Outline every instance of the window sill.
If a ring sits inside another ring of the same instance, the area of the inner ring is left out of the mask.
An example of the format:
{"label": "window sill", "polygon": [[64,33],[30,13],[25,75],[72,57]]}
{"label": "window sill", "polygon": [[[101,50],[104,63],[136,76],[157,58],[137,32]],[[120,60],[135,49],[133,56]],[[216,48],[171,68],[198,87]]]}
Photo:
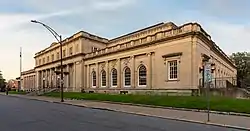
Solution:
{"label": "window sill", "polygon": [[138,88],[146,88],[148,86],[146,85],[138,85]]}
{"label": "window sill", "polygon": [[177,79],[175,80],[165,80],[165,82],[177,82],[181,80]]}

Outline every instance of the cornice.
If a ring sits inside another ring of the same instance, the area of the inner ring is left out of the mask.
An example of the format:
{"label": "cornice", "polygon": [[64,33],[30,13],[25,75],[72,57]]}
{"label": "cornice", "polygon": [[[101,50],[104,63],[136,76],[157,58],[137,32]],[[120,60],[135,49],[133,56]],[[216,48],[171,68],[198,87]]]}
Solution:
{"label": "cornice", "polygon": [[[64,60],[62,61],[70,59],[74,57],[80,56],[84,56],[86,54],[84,53],[79,53],[74,55],[73,55],[66,57],[65,57],[61,60]],[[59,60],[55,60],[51,62],[47,63],[41,65],[35,66],[35,69],[40,67],[52,64],[60,62],[61,59],[57,59]]]}

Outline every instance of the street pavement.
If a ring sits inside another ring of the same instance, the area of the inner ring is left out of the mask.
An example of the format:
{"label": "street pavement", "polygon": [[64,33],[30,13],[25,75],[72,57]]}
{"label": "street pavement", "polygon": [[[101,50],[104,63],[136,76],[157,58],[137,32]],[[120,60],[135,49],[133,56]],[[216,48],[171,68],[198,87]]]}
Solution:
{"label": "street pavement", "polygon": [[105,110],[96,109],[53,103],[34,100],[19,97],[15,97],[0,95],[0,131],[202,131],[237,131],[239,130],[220,127],[203,124],[200,124],[178,121],[153,117],[143,116]]}

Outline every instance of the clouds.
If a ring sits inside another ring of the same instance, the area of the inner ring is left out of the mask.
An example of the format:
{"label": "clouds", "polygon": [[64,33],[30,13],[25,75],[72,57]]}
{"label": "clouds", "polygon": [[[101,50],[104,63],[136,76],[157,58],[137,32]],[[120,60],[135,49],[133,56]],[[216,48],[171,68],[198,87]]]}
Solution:
{"label": "clouds", "polygon": [[[10,79],[19,76],[19,49],[21,45],[23,49],[23,70],[27,70],[34,67],[34,61],[33,57],[35,53],[48,46],[55,40],[47,30],[40,26],[29,22],[32,19],[40,20],[48,24],[55,29],[58,33],[63,35],[64,38],[69,36],[80,30],[84,29],[91,32],[100,32],[100,30],[104,30],[108,29],[107,26],[100,24],[100,23],[104,23],[108,24],[109,17],[116,15],[116,13],[134,4],[135,0],[75,0],[71,1],[51,0],[36,1],[32,0],[28,0],[18,1],[11,0],[7,1],[0,1],[0,7],[15,7],[11,10],[8,8],[0,8],[0,34],[1,38],[0,40],[1,46],[0,51],[1,59],[0,70],[2,70],[4,74],[5,78]],[[95,23],[97,20],[99,23]],[[110,21],[109,24],[113,24]]]}
{"label": "clouds", "polygon": [[250,1],[248,0],[239,0],[241,1],[233,0],[209,0],[203,1],[197,0],[193,0],[192,6],[193,8],[194,9],[204,14],[205,15],[213,16],[218,18],[226,20],[229,22],[240,23],[244,22],[242,18],[249,20],[250,20],[249,11]]}
{"label": "clouds", "polygon": [[[250,32],[250,28],[248,21],[250,21],[249,8],[250,2],[247,0],[243,0],[240,2],[233,0],[208,0],[206,1],[194,0],[187,2],[184,0],[175,1],[177,0],[121,0],[73,0],[69,1],[55,0],[41,0],[43,1],[27,0],[18,1],[12,0],[0,1],[0,41],[1,45],[0,49],[1,61],[7,64],[0,64],[0,70],[3,70],[4,75],[7,79],[17,77],[19,74],[19,49],[21,45],[23,48],[23,71],[34,67],[34,61],[33,57],[36,52],[48,46],[55,40],[48,31],[41,26],[31,23],[30,20],[34,19],[42,21],[49,25],[65,38],[70,36],[78,31],[82,30],[102,36],[102,37],[113,38],[132,31],[160,22],[172,21],[180,25],[187,22],[199,22],[208,33],[211,34],[212,38],[227,54],[238,51],[249,51],[250,47],[247,43]],[[13,67],[8,66],[13,64]]]}

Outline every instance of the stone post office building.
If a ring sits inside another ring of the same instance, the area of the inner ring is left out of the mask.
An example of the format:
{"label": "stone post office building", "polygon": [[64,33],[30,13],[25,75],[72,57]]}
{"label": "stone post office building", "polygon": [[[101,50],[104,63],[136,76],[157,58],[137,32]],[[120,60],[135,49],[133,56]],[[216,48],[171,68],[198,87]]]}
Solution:
{"label": "stone post office building", "polygon": [[[104,92],[113,92],[126,91],[130,92],[147,91],[181,91],[194,89],[198,89],[200,80],[203,76],[201,70],[204,58],[209,58],[209,61],[213,63],[215,68],[212,76],[217,78],[224,77],[236,77],[236,68],[234,64],[228,57],[211,39],[211,38],[198,23],[189,23],[178,26],[171,22],[166,23],[160,23],[131,33],[112,39],[107,39],[82,31],[79,32],[70,37],[63,40],[63,63],[64,71],[69,73],[64,75],[64,86],[66,91],[80,91],[83,89],[87,91]],[[24,89],[32,87],[36,89],[47,88],[54,88],[60,86],[60,76],[54,72],[60,69],[60,45],[57,43],[52,43],[49,47],[35,54],[35,69],[25,73],[22,77],[23,83],[35,82],[27,85],[33,85],[28,87],[23,87]],[[24,77],[30,75],[35,76],[35,81],[29,81]]]}

